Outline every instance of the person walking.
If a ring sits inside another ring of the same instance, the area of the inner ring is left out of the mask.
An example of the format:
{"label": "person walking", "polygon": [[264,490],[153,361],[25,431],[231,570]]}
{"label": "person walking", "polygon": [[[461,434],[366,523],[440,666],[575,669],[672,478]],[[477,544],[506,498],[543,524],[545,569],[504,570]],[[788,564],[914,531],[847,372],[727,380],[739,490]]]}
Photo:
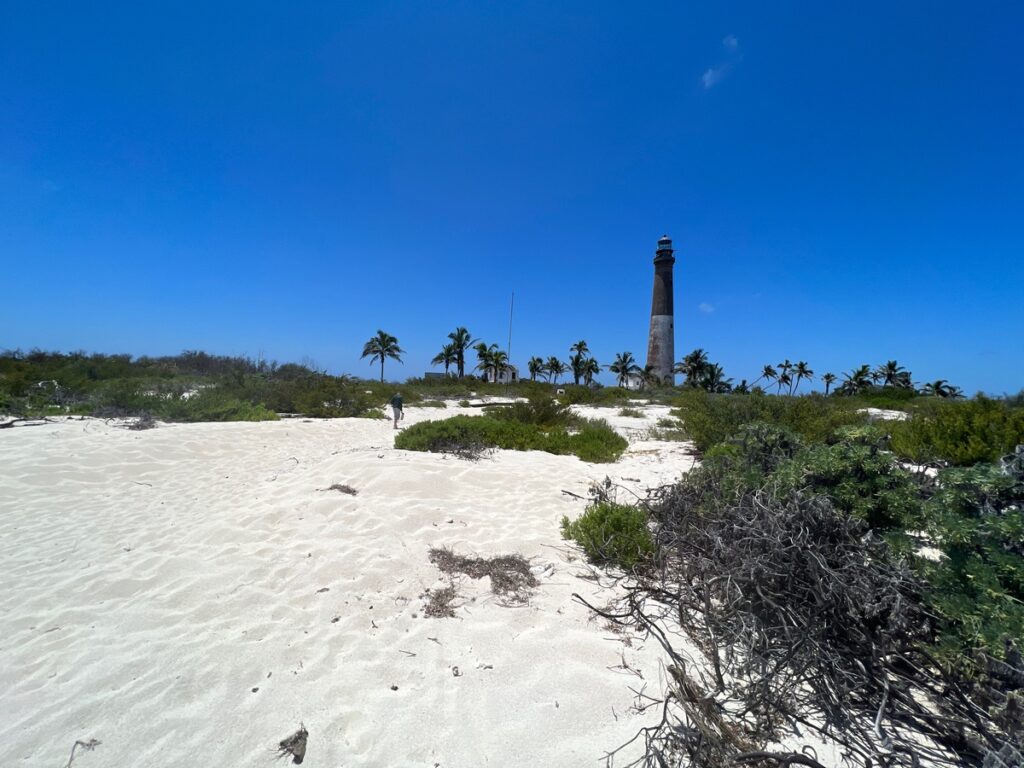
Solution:
{"label": "person walking", "polygon": [[400,419],[404,418],[403,399],[400,393],[396,392],[390,400],[390,404],[392,408],[394,424],[394,429],[398,429]]}

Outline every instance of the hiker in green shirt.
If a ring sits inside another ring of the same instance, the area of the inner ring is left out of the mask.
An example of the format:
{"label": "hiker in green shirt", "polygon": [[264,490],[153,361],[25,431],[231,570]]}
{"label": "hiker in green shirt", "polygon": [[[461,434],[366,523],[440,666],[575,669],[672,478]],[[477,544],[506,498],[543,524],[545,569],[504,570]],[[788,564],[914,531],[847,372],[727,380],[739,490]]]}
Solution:
{"label": "hiker in green shirt", "polygon": [[394,429],[398,429],[399,420],[404,418],[403,399],[400,393],[396,392],[391,399],[390,403],[393,413],[394,425]]}

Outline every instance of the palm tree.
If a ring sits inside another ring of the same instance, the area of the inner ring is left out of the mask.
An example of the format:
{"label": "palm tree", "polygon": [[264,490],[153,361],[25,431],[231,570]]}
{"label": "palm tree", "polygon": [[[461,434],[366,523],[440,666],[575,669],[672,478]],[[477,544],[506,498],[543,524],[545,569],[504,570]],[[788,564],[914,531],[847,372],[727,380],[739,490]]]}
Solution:
{"label": "palm tree", "polygon": [[790,393],[791,395],[794,390],[798,390],[800,382],[805,379],[809,381],[813,379],[814,372],[809,367],[805,361],[799,361],[793,369],[795,378],[794,386]]}
{"label": "palm tree", "polygon": [[571,355],[569,359],[569,366],[572,371],[574,378],[574,384],[579,385],[581,377],[583,376],[583,369],[589,353],[589,349],[586,341],[580,340],[573,344],[570,348]]}
{"label": "palm tree", "polygon": [[789,372],[780,373],[777,379],[777,394],[780,394],[782,386],[791,387],[792,383],[792,378]]}
{"label": "palm tree", "polygon": [[614,362],[609,366],[609,370],[617,375],[617,383],[619,387],[624,387],[627,383],[632,375],[641,372],[641,368],[636,362],[634,357],[631,352],[626,351],[616,355]]}
{"label": "palm tree", "polygon": [[953,398],[962,396],[958,388],[950,385],[947,380],[941,379],[925,384],[920,393],[925,395],[943,398]]}
{"label": "palm tree", "polygon": [[770,382],[776,379],[778,375],[775,369],[772,365],[765,365],[760,376],[751,383],[755,384],[763,379],[767,382]]}
{"label": "palm tree", "polygon": [[375,360],[380,360],[381,370],[380,382],[384,382],[384,363],[386,358],[390,358],[402,363],[400,355],[404,353],[398,344],[398,339],[382,330],[378,330],[377,334],[369,339],[364,346],[361,358],[371,357],[371,365]]}
{"label": "palm tree", "polygon": [[567,366],[555,356],[550,356],[545,364],[545,368],[552,383],[557,384],[558,378],[566,372]]}
{"label": "palm tree", "polygon": [[493,383],[497,383],[501,373],[508,369],[508,355],[495,344],[487,345],[480,341],[474,348],[478,357],[478,362],[476,369],[483,373],[484,379]]}
{"label": "palm tree", "polygon": [[837,377],[832,372],[826,372],[821,378],[825,385],[825,395],[828,396],[831,385],[835,382]]}
{"label": "palm tree", "polygon": [[530,376],[530,381],[536,381],[537,376],[543,374],[545,370],[545,364],[542,358],[534,356],[529,359],[527,366]]}
{"label": "palm tree", "polygon": [[726,393],[732,390],[732,379],[724,376],[724,370],[720,364],[709,364],[702,371],[698,385],[702,388],[711,393]]}
{"label": "palm tree", "polygon": [[456,356],[456,365],[459,379],[464,378],[465,364],[465,356],[466,352],[475,342],[470,333],[465,327],[457,327],[454,331],[448,334],[448,338],[451,340]]}
{"label": "palm tree", "polygon": [[593,382],[593,377],[599,373],[601,367],[596,359],[592,357],[588,357],[584,363],[582,370],[582,374],[584,379],[584,383],[589,386]]}
{"label": "palm tree", "polygon": [[457,356],[455,350],[454,344],[450,343],[444,345],[439,353],[431,361],[431,365],[443,365],[446,378],[449,374],[449,370],[450,366],[457,363]]}
{"label": "palm tree", "polygon": [[498,382],[500,376],[511,369],[508,353],[505,350],[495,349],[491,356],[491,360],[493,371],[493,378],[494,384]]}
{"label": "palm tree", "polygon": [[789,373],[793,366],[791,362],[786,358],[782,363],[778,364],[779,374],[784,375]]}
{"label": "palm tree", "polygon": [[741,379],[741,382],[733,387],[732,392],[736,394],[749,394],[750,390],[750,386],[746,379]]}
{"label": "palm tree", "polygon": [[661,384],[662,380],[655,371],[653,364],[646,364],[640,374],[640,384],[642,389],[657,386]]}
{"label": "palm tree", "polygon": [[849,373],[844,375],[844,380],[838,391],[842,394],[847,395],[851,395],[858,394],[870,388],[872,379],[870,365],[863,365],[858,368],[853,370]]}
{"label": "palm tree", "polygon": [[697,387],[702,374],[709,364],[707,353],[699,347],[687,355],[679,362],[673,366],[673,372],[685,375],[684,386],[693,387]]}
{"label": "palm tree", "polygon": [[910,373],[894,360],[889,360],[884,365],[880,365],[874,372],[873,376],[885,386],[904,388],[910,384]]}

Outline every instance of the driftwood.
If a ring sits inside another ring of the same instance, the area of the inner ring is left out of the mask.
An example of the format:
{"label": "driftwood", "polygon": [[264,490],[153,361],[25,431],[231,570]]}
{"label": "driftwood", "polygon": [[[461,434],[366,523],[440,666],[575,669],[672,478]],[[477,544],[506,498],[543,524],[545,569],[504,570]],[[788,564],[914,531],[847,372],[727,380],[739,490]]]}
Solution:
{"label": "driftwood", "polygon": [[41,418],[25,418],[19,417],[4,422],[0,422],[0,429],[8,428],[12,428],[19,424],[23,426],[38,426],[47,423],[52,423],[51,419],[45,417]]}
{"label": "driftwood", "polygon": [[[827,499],[795,495],[781,499],[767,491],[742,494],[728,502],[728,492],[710,478],[669,488],[652,506],[658,525],[659,562],[655,568],[622,585],[626,595],[618,606],[605,610],[574,597],[608,621],[636,627],[659,642],[669,658],[667,689],[658,698],[641,691],[639,709],[661,708],[661,721],[637,734],[645,746],[644,767],[822,766],[811,747],[789,753],[771,748],[788,735],[813,733],[817,740],[838,746],[846,765],[896,768],[926,766],[1010,766],[1002,757],[1020,735],[1019,702],[1011,687],[979,694],[976,681],[958,677],[926,652],[934,636],[934,620],[923,607],[920,584],[908,568],[890,556],[884,543],[871,537],[858,522],[834,510]],[[680,631],[699,646],[701,658],[688,657],[673,633]],[[1016,708],[1011,724],[996,723],[991,714],[1001,700],[1004,710]],[[998,668],[1006,680],[1017,672]]]}
{"label": "driftwood", "polygon": [[92,751],[97,746],[102,743],[98,740],[93,738],[87,741],[77,740],[76,741],[73,746],[68,760],[64,768],[71,768],[73,762],[75,758],[76,750],[80,747],[86,751]]}

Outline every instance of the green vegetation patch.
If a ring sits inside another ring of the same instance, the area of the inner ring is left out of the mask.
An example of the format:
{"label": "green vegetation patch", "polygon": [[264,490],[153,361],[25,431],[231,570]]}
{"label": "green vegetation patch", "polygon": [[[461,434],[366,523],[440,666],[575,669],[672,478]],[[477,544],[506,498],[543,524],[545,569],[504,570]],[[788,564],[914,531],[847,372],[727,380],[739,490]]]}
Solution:
{"label": "green vegetation patch", "polygon": [[832,445],[816,444],[801,451],[790,460],[780,465],[775,477],[782,492],[801,491],[828,496],[837,509],[865,521],[872,528],[880,531],[901,530],[914,527],[920,523],[920,489],[910,473],[900,467],[891,454],[882,451],[877,444],[865,444],[844,440]]}
{"label": "green vegetation patch", "polygon": [[618,459],[627,447],[627,442],[603,421],[582,421],[574,433],[563,427],[549,427],[486,415],[478,416],[459,415],[449,419],[421,422],[406,429],[396,436],[395,447],[406,450],[434,452],[451,452],[472,451],[478,447],[525,451],[537,450],[555,454],[573,454],[586,461],[598,463],[612,462]]}
{"label": "green vegetation patch", "polygon": [[925,516],[929,536],[944,554],[938,561],[921,558],[917,565],[931,586],[930,599],[933,607],[952,630],[941,642],[946,655],[968,648],[998,649],[1004,637],[1024,639],[1024,451],[1019,451],[997,463],[945,470],[938,475],[936,493],[925,503]]}
{"label": "green vegetation patch", "polygon": [[589,560],[600,565],[615,565],[625,570],[630,570],[648,561],[655,551],[654,541],[648,526],[648,515],[640,508],[606,501],[591,504],[580,517],[573,521],[566,517],[562,517],[561,528],[563,538],[573,540],[582,547]]}
{"label": "green vegetation patch", "polygon": [[[835,420],[832,413],[794,420],[792,411],[783,411],[789,424],[763,421],[740,425],[732,436],[708,448],[702,465],[685,476],[677,487],[701,513],[713,519],[742,498],[756,493],[768,505],[785,505],[787,499],[825,497],[837,513],[859,520],[874,536],[887,540],[893,561],[902,557],[927,584],[923,597],[929,611],[939,618],[933,650],[949,663],[967,664],[978,649],[998,658],[1007,652],[1002,639],[1024,635],[1024,449],[974,467],[945,469],[933,480],[905,470],[889,445],[887,430],[893,430],[892,439],[923,435],[922,446],[944,446],[946,460],[952,460],[958,447],[973,459],[991,454],[1002,441],[1019,439],[1012,430],[1017,413],[1011,405],[981,398],[970,402],[939,402],[923,406],[926,411],[917,427],[898,433],[908,422],[846,426],[820,438],[822,424]],[[703,419],[694,406],[695,422],[720,424],[727,419]],[[718,410],[715,398],[701,401]],[[804,434],[789,426],[804,424]],[[731,418],[731,407],[722,410]]]}
{"label": "green vegetation patch", "polygon": [[776,397],[755,393],[749,395],[711,394],[697,389],[685,391],[672,402],[675,408],[672,415],[681,420],[684,433],[694,442],[698,450],[704,451],[733,437],[742,425],[754,422],[766,422],[786,427],[807,441],[829,441],[839,427],[866,424],[867,416],[857,412],[857,404],[845,398],[828,398],[815,394],[799,397]]}
{"label": "green vegetation patch", "polygon": [[980,396],[970,401],[946,401],[932,399],[921,404],[908,420],[890,425],[891,448],[900,456],[914,462],[923,464],[941,462],[962,466],[983,462],[992,462],[1013,451],[1016,446],[1024,443],[1024,408],[1016,407],[1009,401],[997,400]]}

